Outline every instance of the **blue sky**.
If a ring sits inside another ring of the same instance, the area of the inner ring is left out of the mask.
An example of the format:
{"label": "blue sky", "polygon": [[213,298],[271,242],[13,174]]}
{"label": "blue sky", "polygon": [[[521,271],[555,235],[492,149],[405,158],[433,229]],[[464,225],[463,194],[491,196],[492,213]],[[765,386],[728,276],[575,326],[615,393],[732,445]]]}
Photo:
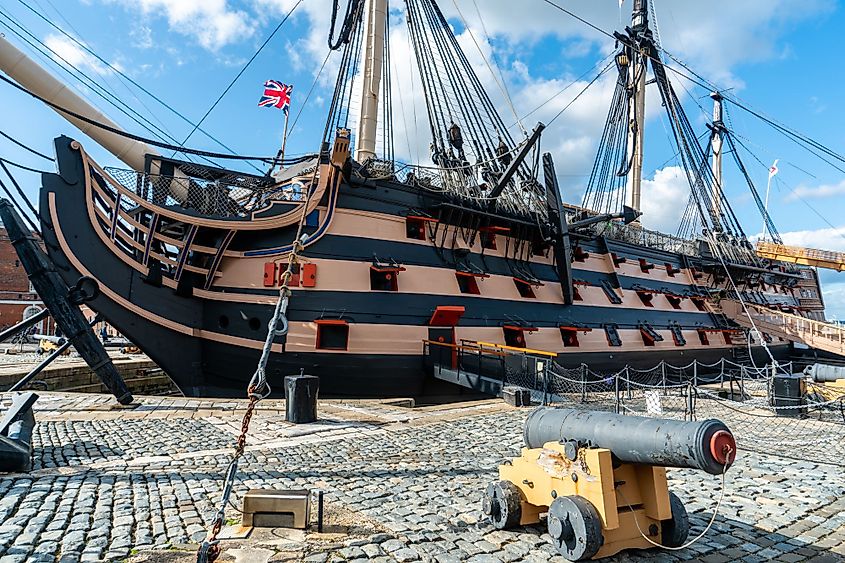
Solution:
{"label": "blue sky", "polygon": [[[24,0],[5,0],[0,7],[0,32],[28,54],[34,52],[6,27],[9,16],[124,101],[181,140],[191,127],[79,49],[27,9],[26,3],[194,121],[200,118],[296,0]],[[840,35],[845,23],[842,7],[833,0],[762,0],[691,2],[654,0],[662,46],[708,78],[760,111],[844,153],[842,93]],[[459,15],[458,9],[490,62],[499,65],[519,116],[552,99],[525,122],[529,129],[537,119],[549,121],[592,76],[588,75],[557,98],[551,96],[592,68],[614,48],[611,41],[539,0],[442,0],[440,4],[508,124],[514,119]],[[283,113],[256,107],[264,80],[271,78],[295,84],[291,117],[303,112],[287,144],[289,154],[315,151],[321,135],[338,57],[333,55],[306,106],[305,97],[327,52],[330,0],[302,0],[302,4],[204,123],[202,127],[242,154],[274,154],[280,143]],[[765,189],[768,164],[780,158],[780,173],[772,187],[771,215],[788,242],[845,251],[845,174],[813,156],[737,108],[728,107],[732,126],[764,163],[742,154],[759,189]],[[566,112],[544,135],[544,148],[554,153],[566,201],[578,202],[590,168],[612,88],[610,81],[601,81]],[[644,203],[646,225],[673,232],[687,196],[685,183],[675,165],[655,92],[650,92]],[[419,79],[414,78],[399,1],[392,2],[393,75],[406,110],[404,118],[396,117],[395,145],[401,159],[425,158],[427,143]],[[1,130],[44,152],[51,153],[51,138],[63,133],[80,138],[97,158],[108,165],[117,163],[49,109],[5,85],[0,85]],[[567,8],[611,31],[629,18],[631,0],[620,11],[617,0],[559,0]],[[729,168],[725,186],[748,235],[759,233],[762,222],[743,182]],[[57,62],[35,54],[47,68],[77,88],[122,126],[138,134],[150,135],[62,71]],[[689,84],[677,88],[697,129],[703,132],[710,102],[706,91]],[[830,314],[845,318],[845,278],[827,272],[823,274]],[[0,156],[41,169],[51,166],[0,138]],[[38,190],[38,176],[21,172],[19,177],[32,197]],[[212,150],[221,148],[197,132],[188,145]]]}

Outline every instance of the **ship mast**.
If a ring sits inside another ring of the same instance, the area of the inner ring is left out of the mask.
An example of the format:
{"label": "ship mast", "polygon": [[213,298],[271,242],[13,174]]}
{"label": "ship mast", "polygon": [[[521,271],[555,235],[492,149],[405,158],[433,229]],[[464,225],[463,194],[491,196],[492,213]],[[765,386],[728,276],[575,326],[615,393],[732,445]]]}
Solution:
{"label": "ship mast", "polygon": [[[643,167],[643,147],[644,139],[646,78],[648,65],[648,60],[643,51],[634,51],[628,77],[630,110],[629,111],[629,155],[631,166],[629,180],[631,199],[631,207],[637,211],[641,210],[641,191]],[[642,40],[648,31],[648,0],[635,0],[631,27],[635,41],[634,48],[642,48],[643,44]]]}
{"label": "ship mast", "polygon": [[363,73],[361,83],[361,104],[356,137],[356,158],[357,162],[363,162],[376,156],[376,136],[378,123],[379,103],[379,94],[384,55],[384,39],[387,22],[387,0],[365,0],[366,4],[365,36],[363,58]]}
{"label": "ship mast", "polygon": [[721,203],[723,144],[724,129],[723,118],[723,98],[719,92],[714,92],[710,94],[714,102],[711,143],[713,155],[712,164],[712,170],[714,178],[713,191],[712,197],[713,213],[715,217],[719,217],[721,210]]}

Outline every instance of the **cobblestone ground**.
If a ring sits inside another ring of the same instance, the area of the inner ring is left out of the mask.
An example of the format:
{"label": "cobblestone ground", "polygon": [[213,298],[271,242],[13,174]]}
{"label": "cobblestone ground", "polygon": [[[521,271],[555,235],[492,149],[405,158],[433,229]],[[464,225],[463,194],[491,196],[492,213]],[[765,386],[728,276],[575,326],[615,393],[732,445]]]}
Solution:
{"label": "cobblestone ground", "polygon": [[[497,400],[468,405],[411,409],[375,403],[321,402],[319,424],[293,427],[285,423],[281,403],[268,401],[257,411],[233,501],[237,507],[244,492],[251,488],[321,488],[326,494],[328,534],[257,530],[249,539],[224,539],[224,561],[438,561],[560,561],[541,526],[506,532],[495,531],[479,512],[481,491],[494,478],[500,461],[518,454],[525,411],[507,407]],[[30,561],[196,561],[193,553],[219,497],[222,477],[242,414],[243,402],[147,398],[134,410],[113,409],[110,398],[45,394],[36,407],[35,470],[27,475],[0,475],[0,563]],[[622,553],[608,561],[665,561],[694,560],[716,563],[732,561],[845,561],[845,477],[839,467],[742,451],[738,463],[728,472],[726,496],[712,530],[699,542],[680,552],[655,551]],[[719,478],[693,471],[670,470],[670,485],[690,510],[693,536],[706,527],[719,494]],[[229,508],[230,524],[238,520],[238,512]]]}

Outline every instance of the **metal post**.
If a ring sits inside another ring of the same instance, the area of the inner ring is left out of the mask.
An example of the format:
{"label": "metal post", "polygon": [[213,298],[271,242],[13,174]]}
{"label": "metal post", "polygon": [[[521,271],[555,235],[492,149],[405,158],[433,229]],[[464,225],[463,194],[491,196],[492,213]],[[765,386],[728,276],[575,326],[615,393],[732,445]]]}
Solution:
{"label": "metal post", "polygon": [[318,533],[323,533],[324,513],[324,493],[321,489],[317,494],[318,496],[317,501],[318,499],[317,529]]}
{"label": "metal post", "polygon": [[619,376],[617,373],[614,377],[615,383],[615,394],[616,398],[615,405],[616,414],[621,414],[620,394],[619,381]]}
{"label": "metal post", "polygon": [[549,367],[550,361],[544,362],[543,383],[543,406],[547,406],[549,404],[548,397]]}
{"label": "metal post", "polygon": [[586,390],[586,386],[587,368],[586,364],[581,363],[581,403],[587,403]]}
{"label": "metal post", "polygon": [[690,421],[693,421],[695,417],[694,418],[695,404],[694,395],[696,392],[696,388],[690,384],[687,389],[688,396],[687,397],[687,410],[690,417]]}
{"label": "metal post", "polygon": [[698,370],[697,359],[694,359],[693,366],[693,386],[697,388],[698,385],[697,380]]}
{"label": "metal post", "polygon": [[662,387],[663,385],[663,395],[666,396],[667,392],[666,372],[665,367],[665,362],[661,360]]}
{"label": "metal post", "polygon": [[66,350],[71,346],[70,340],[65,340],[66,341],[56,349],[51,354],[19,381],[12,386],[8,391],[11,392],[20,390],[24,387],[36,376]]}

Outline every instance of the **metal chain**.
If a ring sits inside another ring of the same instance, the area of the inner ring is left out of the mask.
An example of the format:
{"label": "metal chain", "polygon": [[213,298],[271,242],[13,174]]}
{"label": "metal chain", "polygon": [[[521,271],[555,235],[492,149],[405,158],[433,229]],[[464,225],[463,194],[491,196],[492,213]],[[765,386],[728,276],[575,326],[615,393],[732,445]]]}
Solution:
{"label": "metal chain", "polygon": [[579,449],[577,456],[581,466],[582,471],[586,474],[590,476],[590,470],[586,460],[586,452],[587,448],[583,447]]}
{"label": "metal chain", "polygon": [[275,338],[287,334],[288,324],[286,313],[291,293],[289,286],[293,273],[294,266],[299,263],[299,254],[304,248],[308,235],[302,233],[308,213],[308,204],[314,190],[310,189],[316,180],[318,166],[314,171],[310,185],[305,197],[295,240],[293,241],[286,271],[282,274],[282,281],[274,313],[269,322],[267,335],[256,370],[249,383],[247,390],[249,401],[242,421],[241,432],[237,439],[233,456],[226,473],[219,508],[197,553],[197,563],[215,563],[221,552],[218,536],[224,524],[226,507],[230,502],[230,498],[237,472],[239,459],[243,455],[250,423],[257,403],[271,394],[271,388],[266,379],[266,368]]}

